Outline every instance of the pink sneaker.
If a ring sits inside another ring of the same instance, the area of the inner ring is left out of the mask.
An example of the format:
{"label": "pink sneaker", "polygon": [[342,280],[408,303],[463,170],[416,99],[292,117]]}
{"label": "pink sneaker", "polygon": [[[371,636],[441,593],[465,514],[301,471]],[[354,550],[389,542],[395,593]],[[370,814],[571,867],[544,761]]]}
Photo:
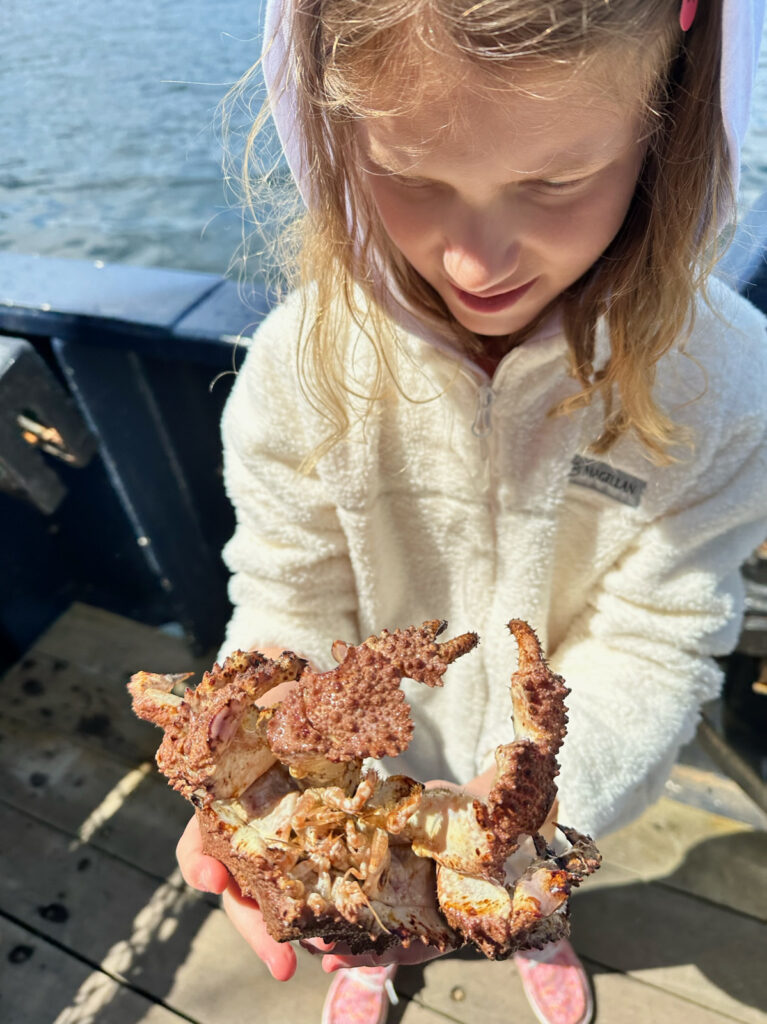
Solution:
{"label": "pink sneaker", "polygon": [[565,939],[545,945],[541,951],[529,950],[514,955],[514,961],[520,975],[526,996],[538,1020],[543,1024],[589,1024],[593,1016],[593,999],[587,974],[569,942]]}
{"label": "pink sneaker", "polygon": [[399,1001],[392,983],[397,964],[387,966],[350,968],[337,971],[326,996],[322,1016],[322,1024],[384,1024],[390,1003],[397,1005]]}

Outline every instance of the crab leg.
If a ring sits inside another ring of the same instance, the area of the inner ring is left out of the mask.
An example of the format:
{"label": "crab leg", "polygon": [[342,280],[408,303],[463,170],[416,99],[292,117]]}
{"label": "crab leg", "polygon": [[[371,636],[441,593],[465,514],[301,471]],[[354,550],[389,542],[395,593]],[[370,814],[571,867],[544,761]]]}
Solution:
{"label": "crab leg", "polygon": [[481,825],[492,832],[496,866],[518,847],[519,835],[535,835],[543,825],[556,795],[555,777],[558,773],[556,755],[565,737],[567,718],[564,700],[569,692],[561,677],[552,672],[544,660],[540,644],[532,628],[525,621],[513,620],[507,625],[517,641],[519,651],[517,671],[511,677],[511,692],[515,739],[512,743],[500,746],[496,752],[497,774],[486,803],[478,805],[478,818]]}
{"label": "crab leg", "polygon": [[501,878],[505,860],[519,845],[520,837],[535,834],[543,825],[556,794],[555,778],[558,771],[556,755],[566,731],[566,711],[563,701],[568,691],[561,677],[551,672],[544,660],[536,635],[528,624],[520,620],[512,620],[508,625],[519,646],[518,668],[511,678],[511,695],[516,740],[496,748],[496,778],[486,801],[477,800],[465,793],[434,789],[423,794],[418,810],[408,823],[407,834],[418,855],[431,857],[445,867],[474,875]]}
{"label": "crab leg", "polygon": [[306,661],[287,651],[274,662],[259,653],[237,651],[225,660],[223,666],[216,664],[195,689],[187,689],[182,699],[170,692],[173,686],[188,676],[164,676],[142,672],[135,674],[128,685],[136,715],[164,727],[165,735],[156,756],[158,766],[168,778],[172,786],[188,797],[205,803],[240,795],[277,760],[267,746],[255,701],[281,682],[298,679]]}
{"label": "crab leg", "polygon": [[437,886],[439,905],[449,924],[467,941],[473,941],[490,959],[503,959],[519,949],[539,948],[546,943],[566,936],[569,932],[569,895],[586,877],[598,869],[601,857],[592,840],[570,829],[558,826],[572,846],[558,857],[539,836],[534,842],[528,841],[534,852],[526,850],[527,865],[516,878],[507,878],[505,882],[474,877],[438,865]]}

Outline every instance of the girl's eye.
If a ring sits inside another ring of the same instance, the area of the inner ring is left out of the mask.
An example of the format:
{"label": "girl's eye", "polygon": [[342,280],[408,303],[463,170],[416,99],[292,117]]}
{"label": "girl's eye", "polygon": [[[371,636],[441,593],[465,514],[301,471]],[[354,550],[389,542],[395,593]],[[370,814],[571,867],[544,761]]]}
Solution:
{"label": "girl's eye", "polygon": [[532,184],[535,190],[549,194],[567,193],[576,190],[588,180],[590,176],[566,181],[556,181],[540,180]]}
{"label": "girl's eye", "polygon": [[393,171],[377,165],[371,160],[368,165],[367,170],[369,174],[384,181],[406,189],[415,190],[422,190],[435,187],[437,183],[428,180],[397,173]]}
{"label": "girl's eye", "polygon": [[433,187],[434,183],[423,179],[411,178],[391,173],[388,178],[394,183],[405,188],[412,189],[424,189]]}

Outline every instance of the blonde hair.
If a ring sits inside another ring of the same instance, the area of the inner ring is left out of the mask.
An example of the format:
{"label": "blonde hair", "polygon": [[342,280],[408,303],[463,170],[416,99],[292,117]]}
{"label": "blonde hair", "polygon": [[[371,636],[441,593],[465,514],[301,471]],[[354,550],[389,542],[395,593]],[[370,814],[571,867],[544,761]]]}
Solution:
{"label": "blonde hair", "polygon": [[[679,0],[485,0],[471,4],[468,0],[292,0],[292,79],[305,168],[309,168],[310,208],[279,237],[279,263],[291,286],[303,286],[306,295],[297,369],[304,393],[328,421],[329,436],[313,455],[314,462],[349,431],[348,396],[358,385],[347,380],[346,340],[353,322],[371,345],[373,372],[365,396],[370,404],[383,397],[396,377],[393,361],[399,331],[390,314],[400,293],[425,323],[471,352],[479,351],[479,341],[455,321],[437,292],[415,272],[387,238],[360,178],[356,126],[359,119],[411,112],[449,67],[454,81],[479,71],[487,82],[508,85],[508,72],[537,66],[578,70],[620,47],[632,54],[643,79],[647,150],[634,195],[620,231],[590,269],[558,298],[579,392],[552,411],[563,414],[602,398],[605,411],[603,427],[591,448],[601,454],[632,430],[657,462],[669,462],[669,448],[679,438],[671,420],[652,398],[657,362],[692,326],[696,293],[713,265],[721,211],[733,206],[727,147],[719,100],[721,0],[701,3],[694,26],[684,37],[678,25]],[[246,203],[254,214],[268,193],[267,208],[274,209],[268,173],[252,173],[257,141],[266,118],[263,111],[248,135],[242,175]],[[594,369],[596,327],[603,316],[610,332],[610,357],[604,368]],[[392,97],[392,82],[407,82],[405,102],[374,104],[374,98]]]}

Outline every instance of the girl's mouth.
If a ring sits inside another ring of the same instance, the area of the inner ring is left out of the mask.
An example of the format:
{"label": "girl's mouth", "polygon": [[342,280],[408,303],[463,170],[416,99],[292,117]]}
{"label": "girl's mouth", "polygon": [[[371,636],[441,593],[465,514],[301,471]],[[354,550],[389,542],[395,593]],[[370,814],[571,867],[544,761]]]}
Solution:
{"label": "girl's mouth", "polygon": [[537,279],[534,279],[521,286],[492,296],[483,297],[464,291],[451,284],[452,289],[465,307],[479,313],[496,313],[507,309],[521,299],[530,289]]}

